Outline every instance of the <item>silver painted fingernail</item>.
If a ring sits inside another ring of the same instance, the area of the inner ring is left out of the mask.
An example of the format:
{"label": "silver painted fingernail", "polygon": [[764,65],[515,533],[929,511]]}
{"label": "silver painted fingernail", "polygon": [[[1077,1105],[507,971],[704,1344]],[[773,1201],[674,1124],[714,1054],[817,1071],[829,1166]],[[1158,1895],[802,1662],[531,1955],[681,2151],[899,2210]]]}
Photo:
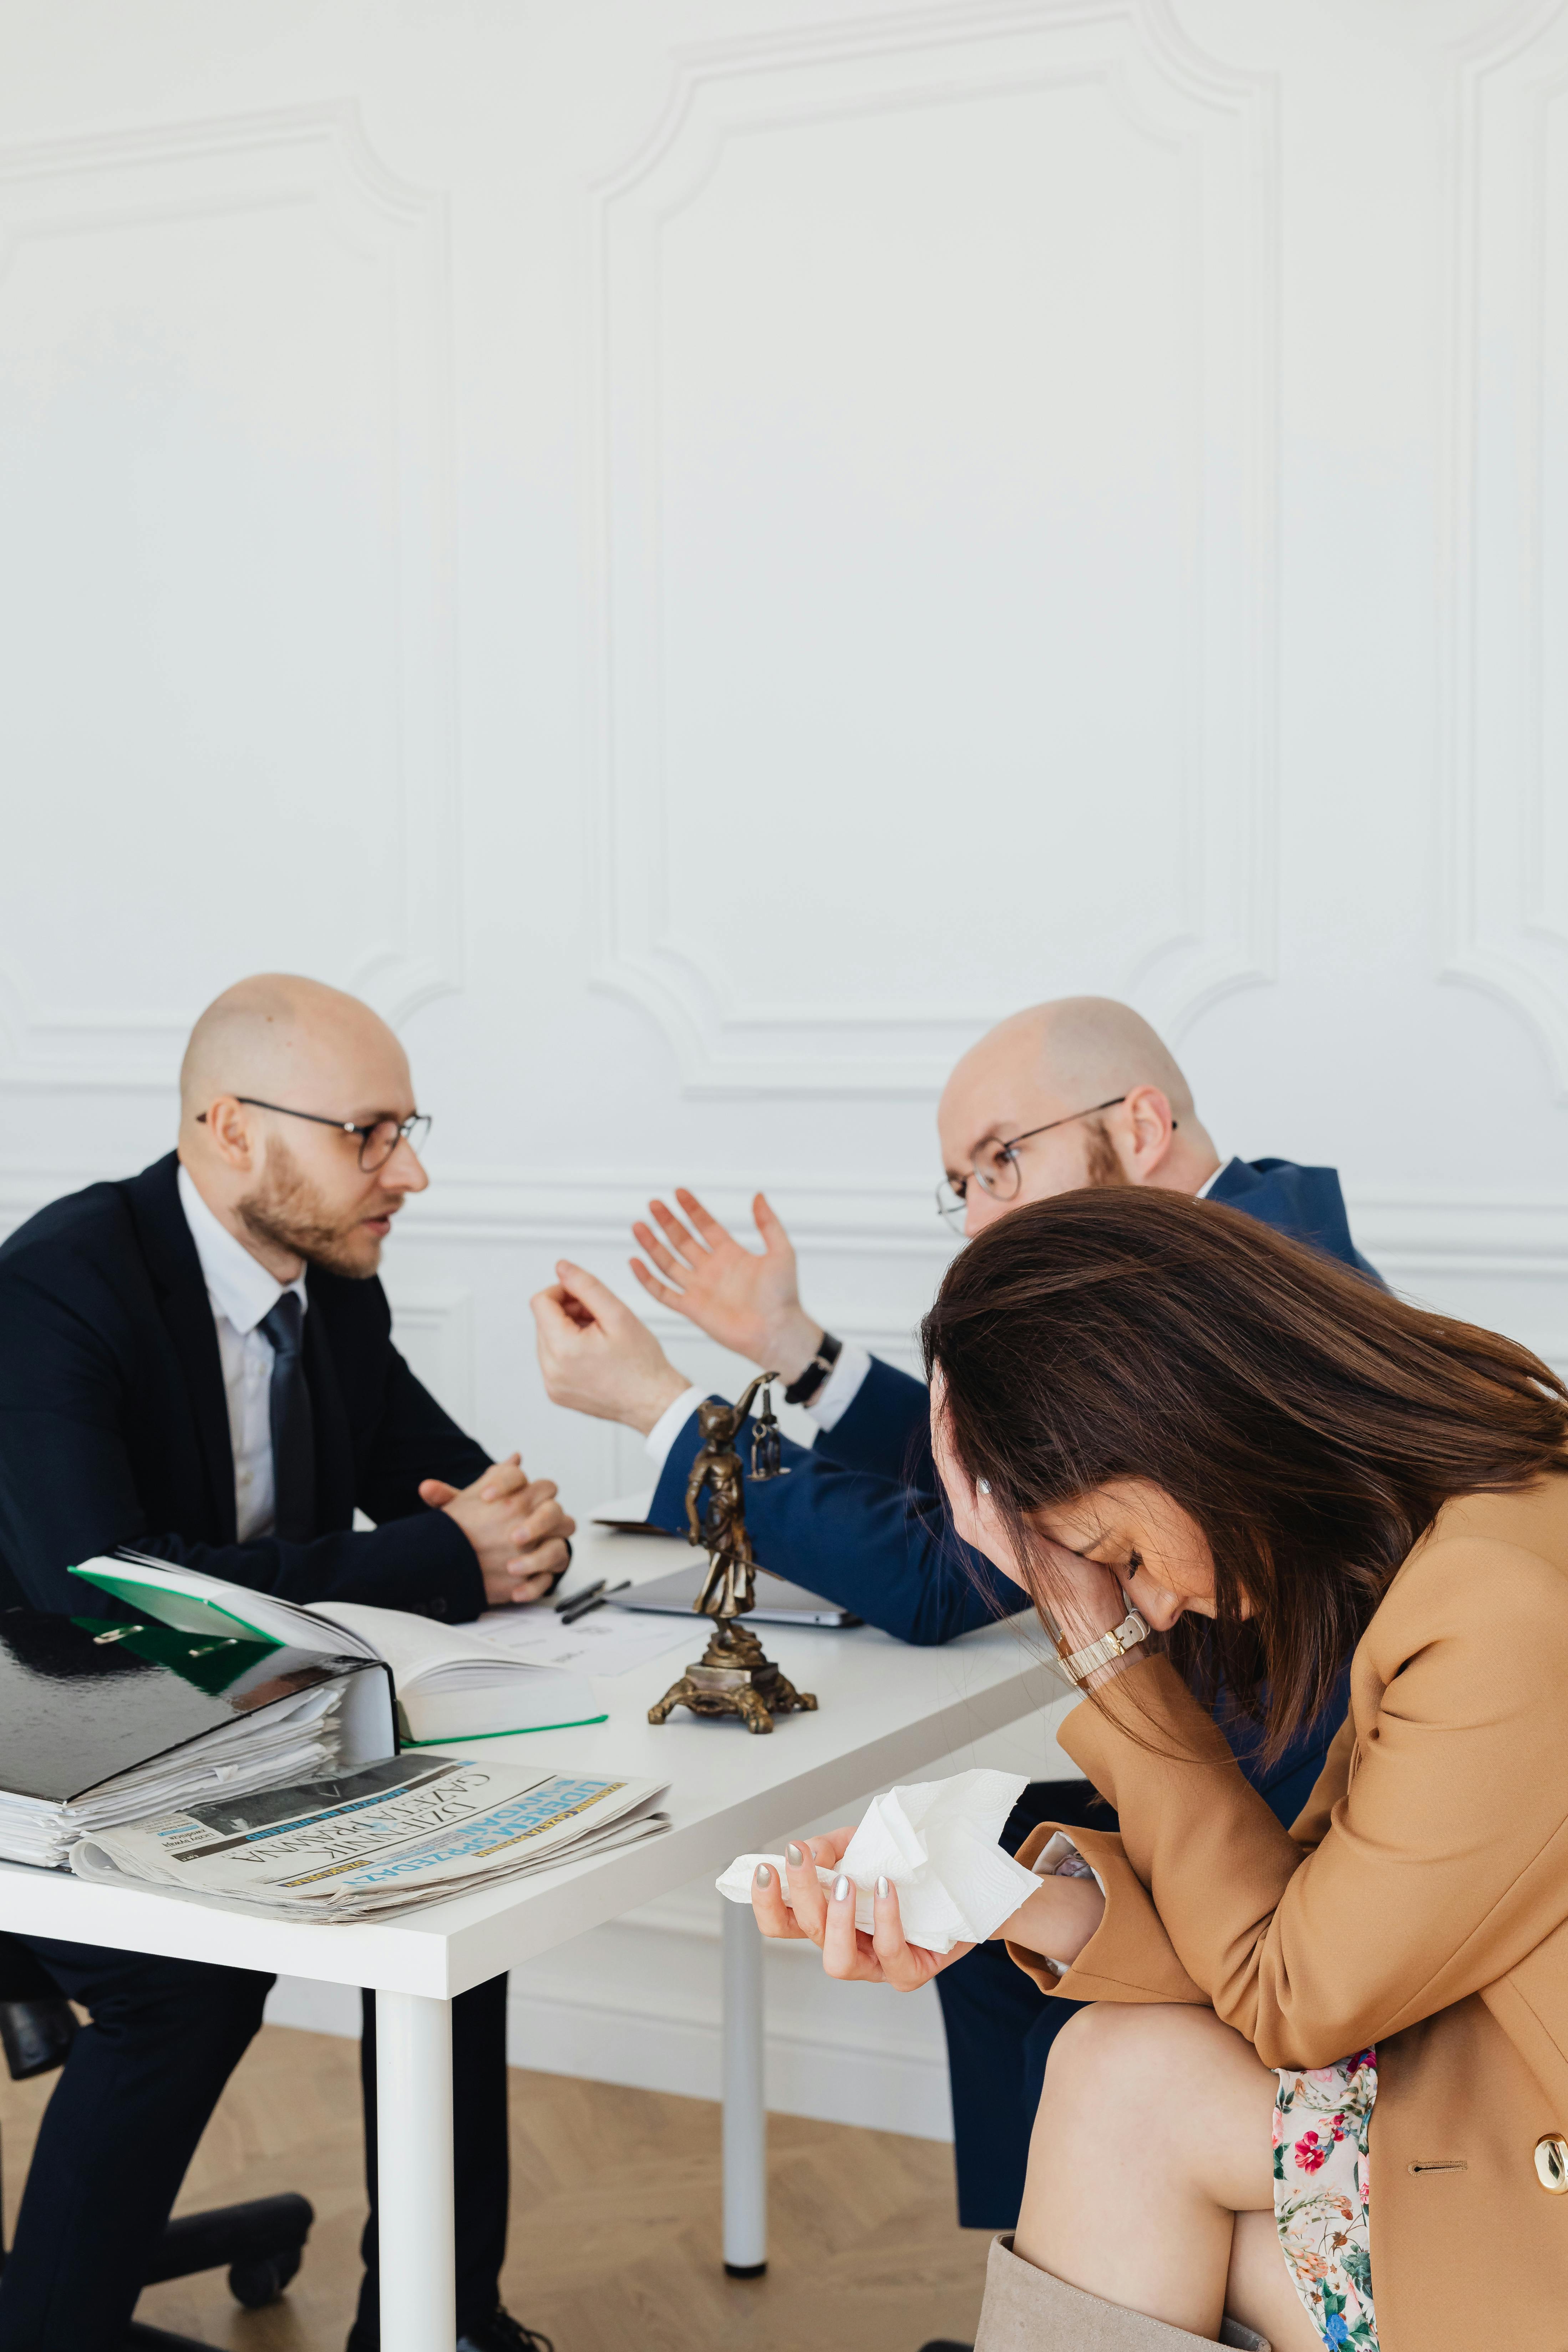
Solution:
{"label": "silver painted fingernail", "polygon": [[842,1874],[837,1879],[834,1889],[834,1896],[837,1901],[843,1902],[848,1897],[851,1883],[847,1874]]}
{"label": "silver painted fingernail", "polygon": [[886,1897],[889,1893],[889,1880],[885,1876],[879,1876],[877,1882],[877,1893],[879,1897]]}
{"label": "silver painted fingernail", "polygon": [[765,1888],[773,1884],[773,1874],[766,1863],[758,1866],[754,1874],[754,1883],[759,1886]]}
{"label": "silver painted fingernail", "polygon": [[805,1858],[801,1847],[797,1843],[791,1843],[786,1845],[786,1860],[792,1868],[803,1867]]}

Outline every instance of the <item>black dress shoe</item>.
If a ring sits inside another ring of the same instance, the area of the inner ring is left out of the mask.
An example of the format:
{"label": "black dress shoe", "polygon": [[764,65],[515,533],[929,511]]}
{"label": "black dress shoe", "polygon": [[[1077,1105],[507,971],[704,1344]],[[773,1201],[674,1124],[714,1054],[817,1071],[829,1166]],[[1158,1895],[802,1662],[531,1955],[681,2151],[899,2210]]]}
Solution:
{"label": "black dress shoe", "polygon": [[457,2342],[457,2352],[555,2352],[552,2340],[542,2333],[526,2326],[498,2305],[492,2315],[459,2334]]}
{"label": "black dress shoe", "polygon": [[973,2352],[973,2345],[960,2343],[952,2339],[932,2339],[921,2347],[921,2352]]}

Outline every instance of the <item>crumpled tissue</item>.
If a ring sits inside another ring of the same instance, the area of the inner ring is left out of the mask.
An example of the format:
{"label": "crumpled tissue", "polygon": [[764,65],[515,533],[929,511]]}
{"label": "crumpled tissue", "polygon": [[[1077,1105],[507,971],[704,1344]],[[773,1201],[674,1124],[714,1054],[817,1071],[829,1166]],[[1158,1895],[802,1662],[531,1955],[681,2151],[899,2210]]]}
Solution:
{"label": "crumpled tissue", "polygon": [[[818,1866],[818,1883],[828,1890],[841,1873],[856,1883],[856,1926],[868,1934],[874,1926],[873,1898],[876,1880],[885,1875],[897,1891],[906,1940],[942,1955],[957,1944],[985,1940],[1040,1884],[1036,1874],[1003,1851],[996,1842],[1026,1781],[1022,1776],[974,1768],[949,1779],[900,1787],[873,1800],[835,1872]],[[750,1904],[754,1870],[764,1862],[775,1868],[787,1903],[789,1891],[783,1855],[752,1853],[740,1856],[716,1882],[719,1892],[733,1902]]]}

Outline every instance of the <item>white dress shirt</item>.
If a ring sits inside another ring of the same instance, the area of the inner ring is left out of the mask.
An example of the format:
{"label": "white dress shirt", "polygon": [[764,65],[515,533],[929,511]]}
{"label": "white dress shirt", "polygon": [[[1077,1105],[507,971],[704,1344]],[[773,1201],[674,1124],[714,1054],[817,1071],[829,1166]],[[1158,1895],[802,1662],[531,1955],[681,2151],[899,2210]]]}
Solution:
{"label": "white dress shirt", "polygon": [[258,1324],[289,1288],[308,1309],[304,1277],[284,1286],[220,1222],[200,1194],[184,1165],[180,1166],[177,1180],[180,1200],[198,1255],[215,1322],[226,1398],[233,1462],[238,1540],[247,1541],[273,1531],[275,1492],[269,1406],[274,1349]]}

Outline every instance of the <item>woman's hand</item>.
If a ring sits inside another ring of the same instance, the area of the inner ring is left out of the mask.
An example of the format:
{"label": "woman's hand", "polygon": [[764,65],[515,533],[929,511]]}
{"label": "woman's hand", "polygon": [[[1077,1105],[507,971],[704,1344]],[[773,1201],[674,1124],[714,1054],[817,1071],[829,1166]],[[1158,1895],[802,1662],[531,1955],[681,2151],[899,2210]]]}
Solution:
{"label": "woman's hand", "polygon": [[974,1948],[963,1942],[942,1955],[907,1942],[902,1930],[896,1891],[886,1879],[879,1880],[874,1898],[875,1929],[869,1937],[855,1927],[857,1886],[841,1874],[829,1895],[816,1875],[818,1866],[832,1869],[840,1860],[856,1831],[848,1826],[786,1846],[786,1874],[792,1900],[787,1906],[774,1869],[764,1864],[755,1872],[751,1900],[762,1933],[781,1939],[811,1939],[822,1951],[825,1972],[841,1980],[886,1982],[900,1990],[914,1990]]}
{"label": "woman's hand", "polygon": [[[788,1904],[773,1865],[760,1864],[753,1876],[751,1902],[761,1933],[775,1939],[813,1941],[822,1951],[825,1972],[842,1980],[886,1982],[900,1990],[914,1990],[975,1948],[970,1943],[957,1944],[944,1955],[908,1942],[902,1928],[896,1889],[885,1879],[879,1880],[874,1896],[875,1930],[868,1936],[856,1928],[856,1884],[841,1873],[829,1894],[817,1879],[817,1868],[836,1869],[855,1833],[854,1827],[845,1827],[785,1846]],[[1047,1876],[1011,1916],[994,1930],[990,1940],[1008,1939],[1068,1966],[1075,1961],[1101,1924],[1106,1899],[1093,1877]]]}

